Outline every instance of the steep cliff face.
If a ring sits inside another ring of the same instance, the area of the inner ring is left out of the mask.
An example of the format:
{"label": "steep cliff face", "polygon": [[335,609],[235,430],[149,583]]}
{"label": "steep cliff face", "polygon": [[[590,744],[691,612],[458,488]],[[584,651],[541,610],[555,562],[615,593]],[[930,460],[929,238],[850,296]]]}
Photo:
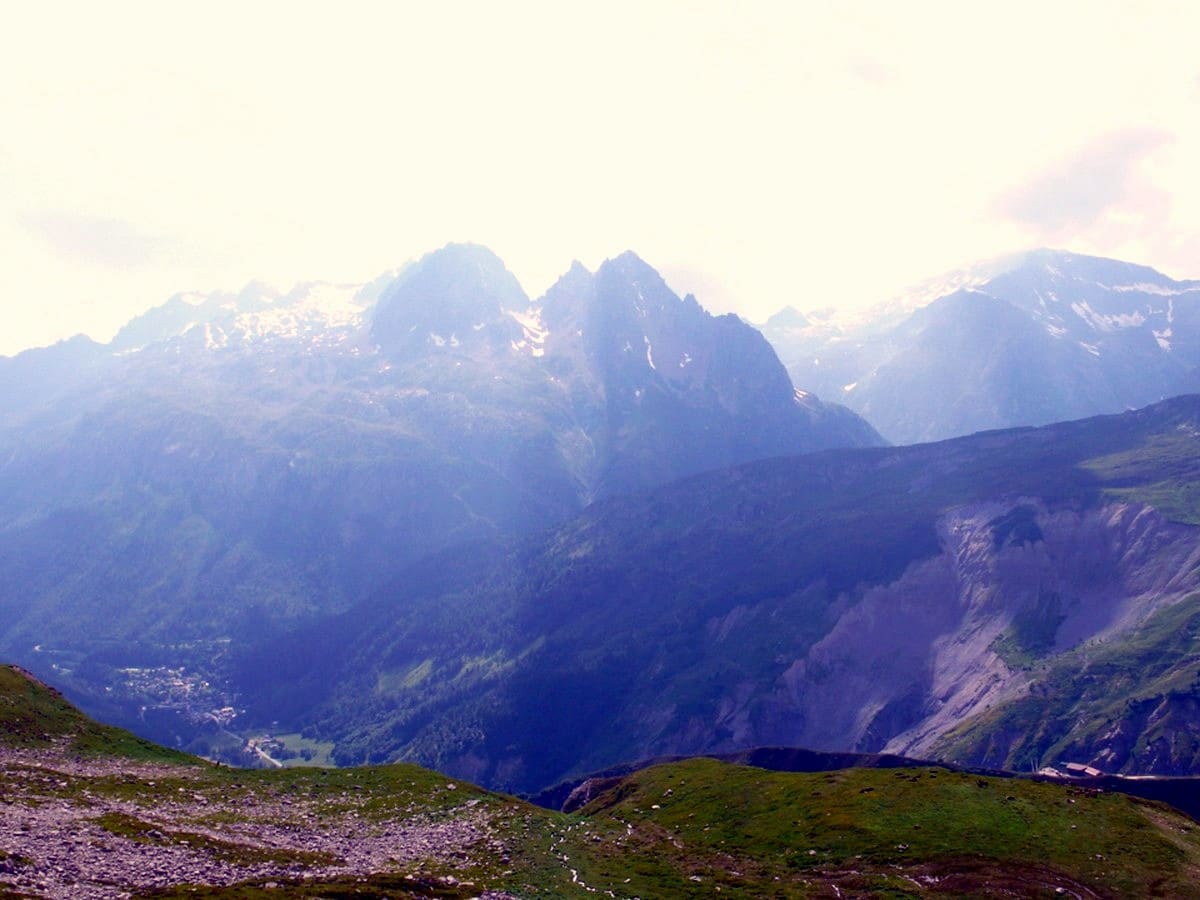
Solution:
{"label": "steep cliff face", "polygon": [[[947,759],[1022,769],[1077,763],[1089,764],[1106,772],[1133,774],[1192,775],[1200,768],[1200,593],[1191,593],[1182,599],[1168,603],[1128,630],[1113,630],[1043,662],[1029,673],[1027,689],[948,730],[930,743],[930,752]],[[1183,565],[1194,568],[1195,560],[1189,559]]]}

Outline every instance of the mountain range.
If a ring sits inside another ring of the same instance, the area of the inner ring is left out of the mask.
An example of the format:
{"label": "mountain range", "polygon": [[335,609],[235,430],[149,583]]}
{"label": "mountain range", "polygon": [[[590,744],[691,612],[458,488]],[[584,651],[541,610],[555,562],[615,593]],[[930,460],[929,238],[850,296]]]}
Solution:
{"label": "mountain range", "polygon": [[[652,487],[695,472],[785,453],[882,443],[861,417],[796,390],[768,343],[735,316],[710,316],[693,297],[678,298],[650,266],[628,252],[590,272],[577,263],[541,298],[532,302],[496,255],[478,245],[450,245],[362,286],[306,284],[285,295],[253,283],[237,294],[181,294],[132,321],[106,346],[81,338],[0,360],[0,652],[105,701],[127,685],[123,669],[183,667],[215,681],[230,648],[348,609],[411,564],[435,553],[499,536],[531,533],[566,520],[597,499]],[[118,715],[141,716],[147,698],[139,697]]]}
{"label": "mountain range", "polygon": [[839,401],[867,418],[888,439],[901,444],[935,440],[993,428],[1045,424],[1138,407],[1200,388],[1200,281],[1176,281],[1146,266],[1060,251],[1038,250],[986,262],[927,282],[881,305],[850,313],[827,309],[803,313],[790,307],[770,318],[762,328],[795,380],[821,396]]}
{"label": "mountain range", "polygon": [[[497,256],[477,245],[450,245],[362,286],[304,285],[285,295],[253,283],[238,294],[179,295],[130,323],[106,346],[80,338],[0,362],[0,651],[59,684],[91,711],[169,744],[233,760],[270,759],[247,735],[282,730],[293,745],[342,763],[413,761],[498,788],[529,791],[635,759],[777,746],[907,754],[1022,771],[1085,763],[1110,772],[1180,774],[1196,770],[1200,741],[1194,635],[1200,603],[1200,399],[1185,395],[1130,412],[890,448],[862,417],[796,386],[764,336],[734,316],[711,316],[629,252],[590,271],[576,263],[540,298],[532,301]],[[1079,399],[1089,379],[1169,393],[1186,383],[1194,287],[1124,264],[1041,252],[958,275],[902,302],[855,352],[896,347],[919,330],[934,374],[961,367],[970,390],[933,376],[917,391],[918,350],[862,387],[899,388],[888,413],[922,423],[919,398],[941,390],[940,412],[1002,406],[1014,398]],[[1044,368],[1034,349],[1047,347],[1088,365]],[[1019,356],[1038,391],[1015,390],[1007,366]],[[814,336],[813,320],[791,313],[775,323]],[[1042,296],[1030,318],[1015,305],[1026,287]]]}

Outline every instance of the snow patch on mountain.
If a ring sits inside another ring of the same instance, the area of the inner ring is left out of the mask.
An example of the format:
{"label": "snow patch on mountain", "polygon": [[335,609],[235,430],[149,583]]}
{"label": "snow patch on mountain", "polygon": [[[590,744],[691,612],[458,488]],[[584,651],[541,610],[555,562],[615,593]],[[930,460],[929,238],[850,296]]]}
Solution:
{"label": "snow patch on mountain", "polygon": [[210,323],[205,323],[205,348],[210,350],[215,349],[220,349],[227,346],[229,342],[228,336],[220,327],[215,327]]}
{"label": "snow patch on mountain", "polygon": [[942,439],[983,429],[1033,425],[1138,407],[1169,395],[1195,391],[1197,338],[1200,281],[1178,281],[1142,265],[1056,250],[1036,250],[962,269],[930,280],[864,311],[797,314],[789,308],[771,317],[762,329],[794,381],[821,396],[835,396],[876,425],[888,438],[901,443]]}
{"label": "snow patch on mountain", "polygon": [[545,341],[549,335],[549,331],[542,318],[542,307],[531,307],[524,311],[512,310],[507,310],[506,314],[519,324],[523,328],[524,338],[520,341],[510,341],[513,350],[519,352],[528,349],[531,355],[536,358],[544,357],[545,351]]}
{"label": "snow patch on mountain", "polygon": [[1155,330],[1152,332],[1158,345],[1165,351],[1171,351],[1172,348],[1170,339],[1173,335],[1173,328],[1175,316],[1174,299],[1169,299],[1166,313],[1167,319],[1167,328],[1160,330]]}
{"label": "snow patch on mountain", "polygon": [[300,285],[284,296],[267,286],[253,282],[237,294],[222,292],[212,294],[190,293],[178,294],[129,323],[114,339],[113,346],[118,353],[135,353],[149,346],[182,339],[206,350],[214,351],[272,340],[308,340],[315,344],[341,343],[364,324],[371,299],[361,286],[313,282]]}
{"label": "snow patch on mountain", "polygon": [[[1200,295],[1200,287],[1194,282],[1175,282],[1164,277],[1163,283],[1145,280],[1147,274],[1157,274],[1140,266],[1130,266],[1126,276],[1134,280],[1120,284],[1121,273],[1100,272],[1108,278],[1101,280],[1090,276],[1089,267],[1097,262],[1111,262],[1062,251],[1037,250],[998,257],[926,280],[904,290],[885,301],[853,309],[826,308],[803,313],[804,326],[789,325],[787,330],[798,335],[826,334],[830,336],[864,331],[879,332],[898,324],[919,309],[958,291],[976,291],[1002,276],[1028,267],[1030,261],[1047,258],[1037,269],[1044,273],[1042,279],[1072,285],[1072,294],[1087,293],[1096,290],[1115,293],[1138,293],[1151,296],[1172,297],[1190,293]],[[1032,285],[1029,289],[1039,308],[1049,313],[1052,307],[1062,302],[1054,290]],[[1106,323],[1114,328],[1136,327],[1140,322],[1111,320]],[[1100,330],[1112,330],[1096,324],[1102,318],[1094,312],[1092,324]],[[783,331],[783,326],[776,326],[773,331]]]}
{"label": "snow patch on mountain", "polygon": [[286,297],[262,309],[243,312],[236,316],[232,329],[242,340],[251,342],[272,339],[312,336],[328,332],[347,331],[361,327],[365,319],[365,307],[356,299],[361,285],[337,285],[322,283],[313,283],[299,287]]}
{"label": "snow patch on mountain", "polygon": [[1110,332],[1120,329],[1138,327],[1144,324],[1146,320],[1145,316],[1138,310],[1131,313],[1106,315],[1093,310],[1087,301],[1071,303],[1071,308],[1080,318],[1084,320],[1095,330],[1105,332]]}
{"label": "snow patch on mountain", "polygon": [[1166,297],[1173,297],[1189,293],[1196,293],[1200,290],[1194,286],[1174,287],[1151,283],[1143,282],[1129,285],[1111,285],[1095,284],[1105,290],[1122,293],[1133,292]]}
{"label": "snow patch on mountain", "polygon": [[637,298],[635,302],[635,309],[639,318],[646,318],[648,314],[646,307],[646,300],[642,288],[639,284],[635,284]]}

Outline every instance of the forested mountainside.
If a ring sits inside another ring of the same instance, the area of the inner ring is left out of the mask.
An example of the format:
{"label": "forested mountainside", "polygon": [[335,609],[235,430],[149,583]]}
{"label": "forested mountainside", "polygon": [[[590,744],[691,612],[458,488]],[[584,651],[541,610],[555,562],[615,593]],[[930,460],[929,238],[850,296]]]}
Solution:
{"label": "forested mountainside", "polygon": [[[1097,660],[1120,656],[1121,692],[1141,703],[1193,688],[1185,672],[1168,684],[1135,663],[1160,616],[1187,617],[1200,581],[1200,398],[1187,396],[1134,412],[1039,428],[987,433],[931,445],[838,451],[758,462],[695,476],[647,493],[598,503],[564,526],[516,545],[485,544],[467,553],[451,552],[411,568],[367,603],[322,627],[297,632],[243,664],[250,705],[336,742],[340,762],[412,760],[509,789],[534,790],[573,774],[656,755],[720,752],[761,745],[949,755],[960,761],[1030,766],[1020,742],[997,756],[989,729],[1005,706],[1085,671],[1096,693],[1106,691]],[[1143,718],[1129,717],[1118,741],[1089,743],[1078,761],[1102,760],[1109,771],[1191,772],[1192,754],[1136,751]],[[1031,739],[1049,760],[1067,735],[1046,730]],[[966,723],[972,742],[944,743]],[[1172,639],[1191,654],[1190,630]]]}

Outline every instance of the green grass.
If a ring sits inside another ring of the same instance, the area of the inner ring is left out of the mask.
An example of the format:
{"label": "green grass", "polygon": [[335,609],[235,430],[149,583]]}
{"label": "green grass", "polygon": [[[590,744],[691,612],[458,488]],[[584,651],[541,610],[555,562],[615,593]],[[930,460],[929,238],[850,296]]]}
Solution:
{"label": "green grass", "polygon": [[[1145,895],[1152,883],[1174,896],[1189,889],[1200,858],[1200,842],[1184,817],[1124,796],[1075,791],[1056,785],[1009,779],[995,779],[937,769],[889,770],[859,769],[817,774],[773,773],[706,760],[695,760],[641,771],[582,811],[592,821],[626,821],[650,835],[641,858],[631,862],[633,890],[643,896],[685,896],[693,874],[731,896],[755,896],[763,880],[783,897],[809,883],[849,870],[870,874],[878,884],[905,896],[914,886],[894,878],[897,870],[1031,872],[1071,879],[1124,896]],[[1161,822],[1170,821],[1175,833],[1165,837]],[[750,885],[734,873],[754,876]]]}
{"label": "green grass", "polygon": [[1115,499],[1144,503],[1154,507],[1170,519],[1187,524],[1200,525],[1200,484],[1174,481],[1163,481],[1156,483],[1127,488],[1113,488],[1106,490],[1106,494]]}
{"label": "green grass", "polygon": [[1088,459],[1082,467],[1096,475],[1105,486],[1105,494],[1113,498],[1145,503],[1155,507],[1171,519],[1190,524],[1200,524],[1200,456],[1197,452],[1197,439],[1187,427],[1151,434],[1131,448]]}
{"label": "green grass", "polygon": [[0,744],[21,747],[43,746],[56,741],[65,741],[73,751],[85,755],[117,756],[146,761],[186,764],[199,762],[195,758],[139,738],[125,730],[98,724],[85,716],[63,698],[60,693],[11,666],[0,666]]}
{"label": "green grass", "polygon": [[276,740],[283,744],[290,755],[278,760],[285,767],[327,767],[333,765],[332,754],[335,744],[331,741],[319,741],[304,737],[298,732],[275,735]]}

